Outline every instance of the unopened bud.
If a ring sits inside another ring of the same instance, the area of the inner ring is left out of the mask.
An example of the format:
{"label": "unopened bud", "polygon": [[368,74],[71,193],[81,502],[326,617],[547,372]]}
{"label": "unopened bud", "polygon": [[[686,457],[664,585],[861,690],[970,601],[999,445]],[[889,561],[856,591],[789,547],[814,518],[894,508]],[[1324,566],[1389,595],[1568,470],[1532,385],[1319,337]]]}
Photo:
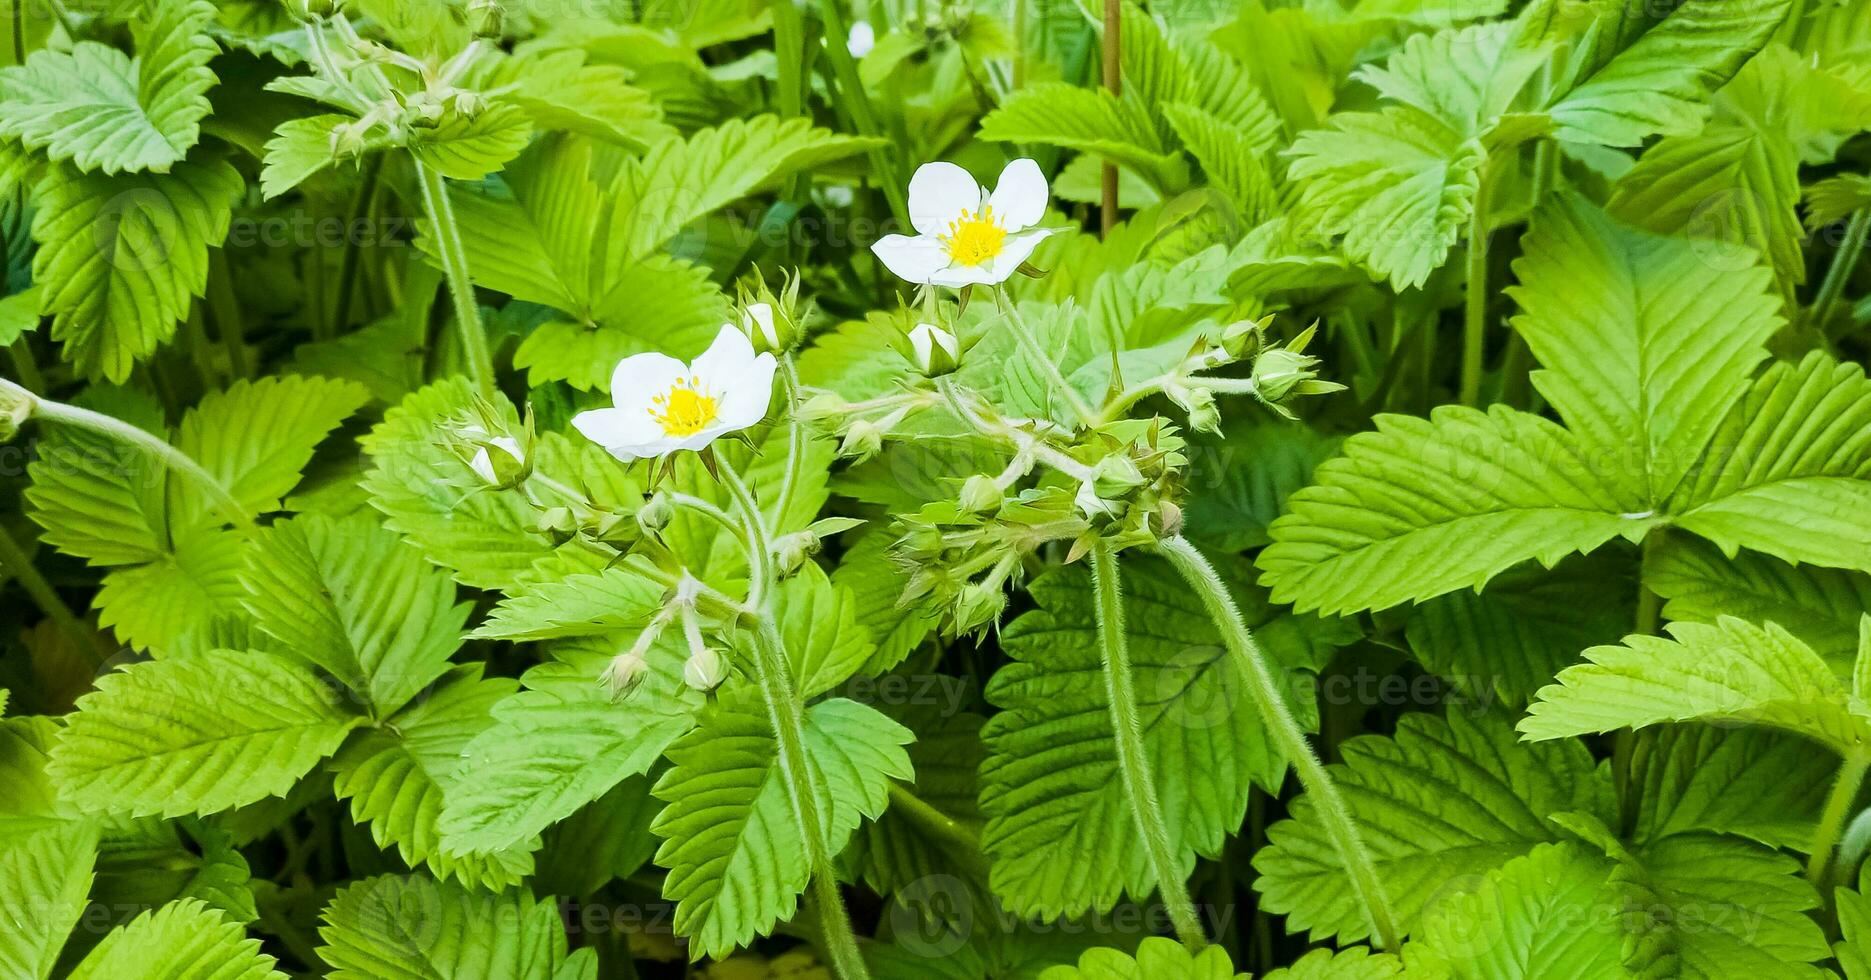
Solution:
{"label": "unopened bud", "polygon": [[932,378],[951,373],[959,367],[962,350],[960,342],[954,334],[938,326],[927,323],[918,323],[908,334],[910,361],[924,376]]}
{"label": "unopened bud", "polygon": [[504,23],[504,10],[496,0],[470,0],[466,10],[469,29],[474,37],[484,39],[498,39],[502,35]]}
{"label": "unopened bud", "polygon": [[562,543],[569,540],[578,533],[579,525],[576,517],[568,507],[556,506],[541,511],[538,517],[536,526],[539,531],[556,541]]}
{"label": "unopened bud", "polygon": [[[513,489],[531,476],[530,429],[521,432],[520,437],[490,430],[488,426],[496,423],[467,422],[454,427],[449,434],[449,440],[456,454],[485,485],[497,489]],[[492,413],[482,412],[484,417]]]}
{"label": "unopened bud", "polygon": [[964,483],[958,497],[958,504],[962,510],[969,513],[985,515],[998,512],[1004,500],[1004,493],[1000,485],[994,478],[979,473],[968,478]]}
{"label": "unopened bud", "polygon": [[343,0],[287,0],[286,7],[290,16],[300,21],[322,19],[336,15],[343,7]]}
{"label": "unopened bud", "polygon": [[602,672],[601,681],[608,689],[613,699],[625,697],[641,684],[647,673],[648,665],[643,656],[634,649],[614,656]]}
{"label": "unopened bud", "polygon": [[779,573],[783,576],[792,574],[804,565],[806,561],[820,550],[821,543],[818,535],[808,531],[802,531],[780,537],[774,542],[773,549]]}
{"label": "unopened bud", "polygon": [[658,491],[643,504],[636,513],[636,519],[639,526],[649,532],[659,531],[666,527],[675,516],[676,506],[666,492]]}
{"label": "unopened bud", "polygon": [[7,443],[17,436],[23,425],[33,414],[36,403],[36,396],[26,389],[0,378],[0,443]]}
{"label": "unopened bud", "polygon": [[867,460],[879,452],[886,432],[882,426],[864,419],[856,419],[849,424],[839,448],[839,455],[860,462]]}
{"label": "unopened bud", "polygon": [[972,582],[963,586],[956,599],[954,607],[955,633],[960,634],[983,628],[996,622],[1007,605],[1006,593],[999,586],[978,582]]}
{"label": "unopened bud", "polygon": [[1317,358],[1281,348],[1276,348],[1264,352],[1255,359],[1253,372],[1256,394],[1265,401],[1277,403],[1283,401],[1299,383],[1315,376],[1313,369],[1319,362]]}
{"label": "unopened bud", "polygon": [[718,651],[711,647],[703,646],[692,650],[684,666],[683,675],[686,684],[696,690],[706,692],[718,687],[725,678],[727,670],[726,663]]}
{"label": "unopened bud", "polygon": [[1096,494],[1107,499],[1118,499],[1147,482],[1136,463],[1127,455],[1114,454],[1104,458],[1094,467],[1092,481]]}
{"label": "unopened bud", "polygon": [[1187,413],[1190,428],[1197,431],[1220,434],[1220,413],[1212,390],[1201,385],[1189,386],[1171,383],[1164,388],[1165,394]]}
{"label": "unopened bud", "polygon": [[1181,507],[1173,502],[1165,499],[1158,502],[1157,511],[1157,517],[1160,535],[1165,538],[1172,538],[1181,534],[1183,527],[1183,512]]}

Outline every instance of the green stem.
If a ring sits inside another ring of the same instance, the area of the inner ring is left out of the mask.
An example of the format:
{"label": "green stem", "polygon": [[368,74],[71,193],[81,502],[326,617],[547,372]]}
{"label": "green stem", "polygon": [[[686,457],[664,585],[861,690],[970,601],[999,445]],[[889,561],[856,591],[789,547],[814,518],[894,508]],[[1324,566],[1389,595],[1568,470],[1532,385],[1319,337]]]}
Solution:
{"label": "green stem", "polygon": [[771,522],[775,530],[783,530],[783,524],[790,510],[803,468],[805,433],[799,410],[800,383],[791,353],[779,358],[779,366],[788,412],[788,436],[787,459],[780,490]]}
{"label": "green stem", "polygon": [[[1628,836],[1635,828],[1639,809],[1638,790],[1632,784],[1640,734],[1628,727],[1613,734],[1612,773],[1620,805],[1620,830]],[[1646,586],[1644,579],[1647,570],[1652,564],[1654,551],[1661,534],[1653,531],[1646,535],[1640,547],[1640,560],[1633,631],[1639,635],[1656,635],[1661,624],[1661,597]]]}
{"label": "green stem", "polygon": [[1143,727],[1138,707],[1128,646],[1117,559],[1111,544],[1101,539],[1093,548],[1092,559],[1098,636],[1102,653],[1120,780],[1160,894],[1179,940],[1192,951],[1207,945],[1186,881],[1177,872],[1177,862],[1164,813],[1156,795],[1150,763],[1143,741]]}
{"label": "green stem", "polygon": [[[845,44],[850,31],[841,6],[842,0],[822,0],[821,9],[826,31],[824,46],[832,65],[842,101],[848,108],[860,134],[867,137],[881,137],[883,132],[860,76],[858,67]],[[906,183],[900,175],[895,147],[879,147],[868,151],[871,167],[882,186],[896,220],[904,229],[910,226]]]}
{"label": "green stem", "polygon": [[[1121,0],[1105,0],[1103,8],[1102,65],[1103,83],[1108,92],[1114,97],[1121,97]],[[1116,164],[1108,158],[1101,164],[1101,235],[1108,238],[1117,223],[1119,200],[1119,176]]]}
{"label": "green stem", "polygon": [[179,472],[198,486],[229,522],[238,526],[252,526],[253,518],[220,481],[189,456],[163,439],[140,428],[107,415],[63,403],[38,398],[12,382],[0,378],[0,391],[9,391],[29,399],[33,406],[32,417],[88,429],[149,453],[170,469]]}
{"label": "green stem", "polygon": [[1269,658],[1251,634],[1232,596],[1212,566],[1188,540],[1178,536],[1159,542],[1159,549],[1198,593],[1232,653],[1244,664],[1250,693],[1265,725],[1296,772],[1343,864],[1353,890],[1365,912],[1378,948],[1398,949],[1400,934],[1373,860],[1347,804],[1288,707],[1268,666]]}
{"label": "green stem", "polygon": [[818,813],[805,747],[803,711],[773,615],[768,587],[772,577],[767,529],[758,502],[739,475],[723,460],[716,464],[723,483],[740,510],[751,545],[749,604],[759,610],[754,635],[756,677],[761,686],[778,747],[778,761],[813,872],[811,885],[819,910],[820,925],[827,953],[838,975],[846,980],[868,980],[869,975],[841,895]]}
{"label": "green stem", "polygon": [[893,782],[889,785],[890,809],[904,816],[944,842],[942,854],[973,871],[985,874],[985,862],[978,837],[962,824],[900,784]]}
{"label": "green stem", "polygon": [[1460,399],[1463,405],[1479,406],[1486,327],[1488,255],[1488,215],[1491,184],[1488,166],[1483,165],[1479,190],[1475,195],[1468,233],[1467,277],[1463,352],[1461,366]]}
{"label": "green stem", "polygon": [[25,386],[34,391],[46,390],[43,376],[40,371],[30,345],[26,336],[22,335],[14,340],[9,349],[9,355],[16,372]]}
{"label": "green stem", "polygon": [[348,219],[344,230],[345,240],[341,256],[336,301],[329,318],[314,325],[314,330],[323,333],[318,339],[330,339],[341,335],[349,324],[362,250],[361,234],[369,227],[366,223],[377,190],[384,155],[378,153],[369,155],[363,165],[363,172],[348,211]]}
{"label": "green stem", "polygon": [[1809,882],[1825,897],[1828,889],[1832,858],[1842,830],[1846,823],[1871,764],[1871,750],[1859,749],[1844,757],[1816,829],[1806,871]]}
{"label": "green stem", "polygon": [[93,651],[93,664],[102,664],[107,655],[95,632],[88,627],[64,601],[32,562],[25,550],[4,528],[0,528],[0,567],[8,571],[43,613],[65,631],[79,648]]}
{"label": "green stem", "polygon": [[1007,295],[1002,287],[1001,304],[1013,329],[1016,340],[1052,386],[1067,403],[1083,426],[1090,427],[1096,423],[1097,417],[1079,393],[1073,389],[1060,372],[1052,354],[1048,355],[1043,349],[1020,313],[1016,301]]}
{"label": "green stem", "polygon": [[1808,314],[1808,323],[1816,330],[1824,331],[1851,275],[1861,256],[1871,227],[1871,209],[1860,209],[1854,213],[1848,225],[1845,239],[1836,253]]}
{"label": "green stem", "polygon": [[231,377],[238,379],[252,377],[254,367],[247,356],[244,335],[244,327],[239,304],[234,291],[225,253],[222,249],[211,249],[205,301],[214,320],[219,338],[228,359]]}
{"label": "green stem", "polygon": [[415,166],[421,187],[425,209],[432,224],[438,253],[454,308],[457,327],[469,375],[483,396],[492,400],[497,393],[492,362],[485,329],[481,321],[464,248],[442,174],[416,161]]}

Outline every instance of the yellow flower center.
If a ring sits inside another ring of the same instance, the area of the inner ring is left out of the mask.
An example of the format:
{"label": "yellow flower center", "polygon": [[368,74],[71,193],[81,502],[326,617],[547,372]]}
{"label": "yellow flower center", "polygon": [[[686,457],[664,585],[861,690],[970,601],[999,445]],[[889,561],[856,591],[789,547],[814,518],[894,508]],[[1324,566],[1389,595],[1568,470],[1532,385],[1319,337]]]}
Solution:
{"label": "yellow flower center", "polygon": [[960,265],[971,266],[981,265],[1000,254],[1008,233],[996,222],[991,205],[984,205],[979,213],[964,210],[958,218],[950,224],[947,234],[939,237],[946,247],[953,262]]}
{"label": "yellow flower center", "polygon": [[685,380],[678,380],[665,395],[655,395],[649,414],[660,425],[667,436],[680,438],[694,435],[718,417],[718,405],[716,399],[699,391],[699,378],[693,376]]}

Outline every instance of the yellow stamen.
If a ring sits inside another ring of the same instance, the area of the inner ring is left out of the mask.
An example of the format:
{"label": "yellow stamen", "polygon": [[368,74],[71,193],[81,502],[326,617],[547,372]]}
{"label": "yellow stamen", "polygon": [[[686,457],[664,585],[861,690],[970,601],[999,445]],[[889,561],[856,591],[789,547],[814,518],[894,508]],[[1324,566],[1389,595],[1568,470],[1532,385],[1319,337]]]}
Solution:
{"label": "yellow stamen", "polygon": [[718,414],[717,399],[699,391],[700,379],[692,376],[677,381],[666,395],[655,395],[649,414],[660,425],[667,436],[680,438],[694,435],[716,419]]}
{"label": "yellow stamen", "polygon": [[958,218],[950,224],[947,234],[939,237],[946,247],[953,262],[960,265],[975,266],[984,264],[1001,253],[1008,233],[995,219],[991,205],[983,205],[979,213],[964,210]]}

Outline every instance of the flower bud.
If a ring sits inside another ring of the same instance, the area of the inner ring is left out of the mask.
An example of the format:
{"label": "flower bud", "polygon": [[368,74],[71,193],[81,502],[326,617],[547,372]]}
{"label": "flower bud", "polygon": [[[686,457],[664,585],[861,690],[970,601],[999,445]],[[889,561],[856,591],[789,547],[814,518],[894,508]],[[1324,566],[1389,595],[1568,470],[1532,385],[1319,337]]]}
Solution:
{"label": "flower bud", "polygon": [[994,478],[981,474],[977,474],[968,478],[963,484],[958,499],[958,505],[963,511],[974,514],[987,515],[998,511],[1004,501],[1004,492],[999,484]]}
{"label": "flower bud", "polygon": [[32,417],[36,401],[35,396],[25,388],[0,379],[0,443],[6,443],[16,437],[26,420]]}
{"label": "flower bud", "polygon": [[963,586],[955,600],[953,612],[955,633],[960,634],[986,627],[997,621],[1007,604],[1006,593],[997,585],[990,585],[979,582],[972,582]]}
{"label": "flower bud", "polygon": [[857,462],[862,462],[877,454],[881,449],[886,430],[876,423],[863,419],[852,420],[846,430],[838,451],[839,456],[851,458]]}
{"label": "flower bud", "polygon": [[800,281],[796,272],[787,275],[779,293],[775,294],[764,278],[755,277],[751,283],[743,282],[738,286],[741,329],[747,334],[757,351],[783,354],[796,347],[805,334],[806,312],[798,301]]}
{"label": "flower bud", "polygon": [[1255,359],[1252,376],[1256,387],[1256,393],[1265,401],[1276,403],[1283,401],[1299,383],[1316,376],[1313,368],[1320,362],[1317,358],[1282,348],[1276,348],[1264,352]]}
{"label": "flower bud", "polygon": [[1164,394],[1187,413],[1190,429],[1219,435],[1220,429],[1220,415],[1212,389],[1200,385],[1188,386],[1180,384],[1165,385]]}
{"label": "flower bud", "polygon": [[474,37],[484,39],[498,39],[502,34],[504,22],[504,10],[496,0],[469,0],[466,10],[468,26]]}
{"label": "flower bud", "polygon": [[727,670],[726,660],[712,647],[702,646],[692,650],[689,658],[685,663],[683,673],[684,682],[690,687],[696,690],[706,692],[718,687],[725,678]]}
{"label": "flower bud", "polygon": [[369,125],[360,121],[334,125],[330,132],[330,151],[334,157],[339,159],[360,157],[368,146]]}
{"label": "flower bud", "polygon": [[1104,458],[1094,467],[1092,482],[1096,494],[1106,499],[1119,499],[1147,481],[1135,462],[1128,455],[1114,454]]}
{"label": "flower bud", "polygon": [[466,119],[471,120],[479,116],[486,111],[489,105],[486,96],[479,92],[467,89],[454,89],[447,95],[447,105],[456,113]]}
{"label": "flower bud", "polygon": [[649,666],[643,656],[634,647],[628,651],[614,656],[602,672],[600,679],[609,690],[613,699],[625,697],[643,682]]}
{"label": "flower bud", "polygon": [[808,531],[802,531],[780,537],[772,545],[779,574],[783,576],[790,575],[803,566],[808,559],[820,550],[821,543],[818,535]]}
{"label": "flower bud", "polygon": [[1161,536],[1165,538],[1172,538],[1181,534],[1184,523],[1182,507],[1173,502],[1166,499],[1159,501],[1157,507],[1157,519]]}
{"label": "flower bud", "polygon": [[1122,512],[1121,503],[1107,499],[1099,494],[1093,480],[1088,480],[1081,483],[1074,499],[1075,506],[1087,518],[1094,521],[1104,520],[1116,517]]}
{"label": "flower bud", "polygon": [[322,19],[332,17],[341,11],[344,5],[343,0],[287,0],[286,5],[289,16],[301,21]]}
{"label": "flower bud", "polygon": [[576,535],[579,529],[577,518],[568,507],[556,506],[542,510],[538,516],[536,527],[539,531],[556,541],[562,543],[569,540]]}
{"label": "flower bud", "polygon": [[907,335],[909,347],[909,360],[924,376],[934,378],[951,373],[959,367],[961,355],[961,343],[954,334],[938,326],[927,323],[918,323]]}
{"label": "flower bud", "polygon": [[658,491],[641,506],[636,513],[636,519],[639,526],[647,532],[659,531],[666,527],[675,516],[676,506],[666,492]]}

